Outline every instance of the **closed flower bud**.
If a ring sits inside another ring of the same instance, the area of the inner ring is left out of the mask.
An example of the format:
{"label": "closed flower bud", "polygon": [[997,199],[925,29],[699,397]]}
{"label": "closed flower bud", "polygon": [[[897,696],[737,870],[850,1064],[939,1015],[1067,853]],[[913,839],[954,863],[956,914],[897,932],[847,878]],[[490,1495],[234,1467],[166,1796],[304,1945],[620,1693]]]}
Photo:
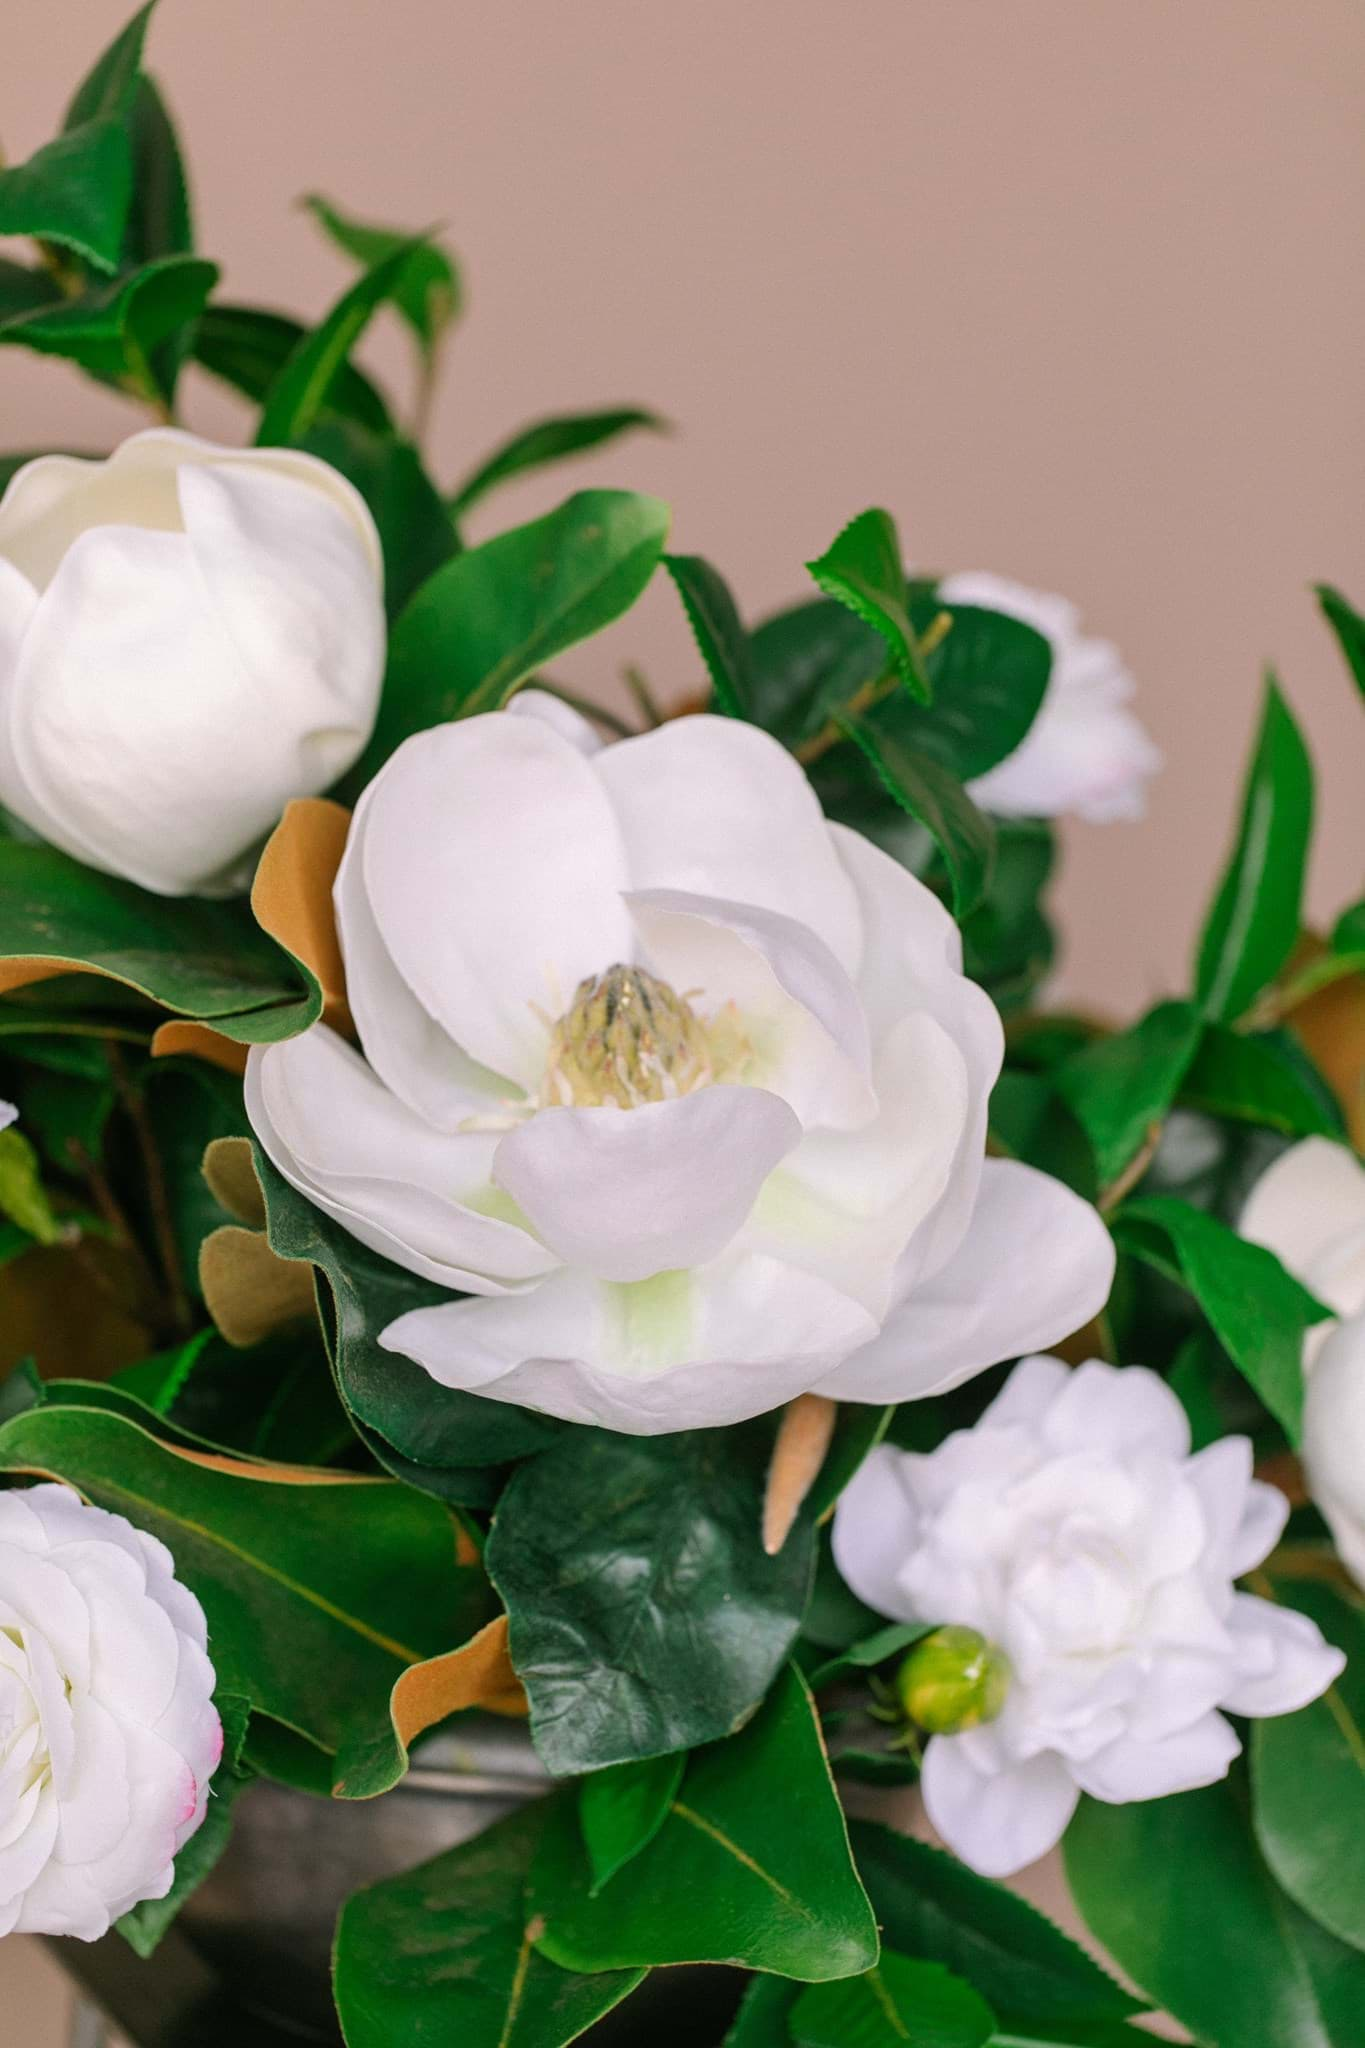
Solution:
{"label": "closed flower bud", "polygon": [[0,802],[42,837],[84,863],[165,895],[226,893],[249,880],[246,858],[273,827],[291,797],[322,792],[357,759],[374,724],[383,664],[382,563],[373,521],[353,487],[325,463],[291,449],[223,449],[174,430],[154,430],[131,437],[106,462],[47,455],[19,468],[0,502]]}
{"label": "closed flower bud", "polygon": [[896,1675],[896,1690],[907,1718],[929,1734],[957,1734],[995,1720],[1004,1706],[1013,1673],[1006,1653],[975,1630],[955,1625],[938,1629],[917,1643],[903,1660]]}

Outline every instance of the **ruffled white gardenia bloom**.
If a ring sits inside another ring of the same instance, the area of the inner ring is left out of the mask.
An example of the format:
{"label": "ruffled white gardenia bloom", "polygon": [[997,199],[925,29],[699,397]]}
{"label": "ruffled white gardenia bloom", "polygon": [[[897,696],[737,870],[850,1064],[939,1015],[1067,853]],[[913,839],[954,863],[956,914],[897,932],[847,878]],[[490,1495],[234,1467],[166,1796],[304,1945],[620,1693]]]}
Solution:
{"label": "ruffled white gardenia bloom", "polygon": [[1253,1480],[1250,1442],[1229,1436],[1191,1457],[1189,1428],[1179,1401],[1157,1374],[1091,1362],[1073,1372],[1055,1358],[1024,1359],[974,1428],[953,1434],[927,1457],[884,1447],[874,1451],[841,1497],[834,1524],[834,1555],[844,1579],[863,1600],[888,1617],[970,1626],[1005,1651],[1014,1673],[1002,1712],[990,1724],[929,1740],[921,1784],[930,1820],[957,1855],[986,1876],[1006,1876],[1043,1855],[1062,1836],[1082,1790],[1110,1804],[1159,1797],[1222,1779],[1241,1745],[1222,1711],[1255,1717],[1292,1711],[1323,1692],[1345,1663],[1304,1615],[1235,1590],[1234,1581],[1265,1558],[1284,1525],[1289,1505],[1277,1490]]}
{"label": "ruffled white gardenia bloom", "polygon": [[699,715],[597,751],[587,725],[528,697],[520,708],[439,727],[406,741],[362,796],[336,886],[336,912],[363,1057],[325,1027],[251,1055],[246,1096],[254,1129],[282,1174],[363,1242],[416,1274],[472,1297],[406,1313],[382,1337],[444,1383],[565,1417],[644,1434],[735,1422],[816,1386],[842,1398],[879,1402],[925,1393],[1076,1327],[1100,1307],[1112,1276],[1112,1249],[1095,1211],[1040,1172],[983,1157],[988,1096],[1002,1057],[1001,1023],[988,997],[963,976],[957,928],[928,890],[859,835],[826,823],[801,768],[772,738],[741,722]]}
{"label": "ruffled white gardenia bloom", "polygon": [[1341,1321],[1319,1323],[1307,1331],[1304,1348],[1306,1378],[1302,1457],[1309,1490],[1329,1525],[1345,1564],[1365,1588],[1365,1168],[1345,1146],[1312,1136],[1289,1149],[1261,1176],[1246,1205],[1239,1226],[1242,1235],[1268,1248]]}
{"label": "ruffled white gardenia bloom", "polygon": [[0,802],[41,836],[83,862],[162,894],[220,893],[243,882],[242,860],[274,826],[289,798],[324,790],[356,760],[374,724],[383,664],[382,562],[373,520],[355,489],[327,464],[291,449],[224,449],[175,430],[156,429],[131,437],[106,462],[45,455],[19,468],[0,501]]}
{"label": "ruffled white gardenia bloom", "polygon": [[0,1494],[0,1932],[56,1933],[94,1941],[131,1906],[169,1891],[175,1856],[204,1819],[211,1777],[223,1748],[203,1613],[195,1597],[175,1577],[172,1557],[161,1543],[112,1513],[85,1504],[65,1485],[46,1484]]}
{"label": "ruffled white gardenia bloom", "polygon": [[1040,710],[1020,747],[969,787],[977,804],[1005,817],[1051,817],[1071,814],[1096,823],[1140,819],[1145,810],[1145,783],[1161,767],[1161,756],[1130,707],[1135,685],[1117,650],[1109,643],[1083,635],[1077,609],[1063,597],[1037,592],[986,572],[963,572],[944,579],[937,588],[945,605],[969,605],[1006,614],[1032,626],[1051,643],[1053,671]]}

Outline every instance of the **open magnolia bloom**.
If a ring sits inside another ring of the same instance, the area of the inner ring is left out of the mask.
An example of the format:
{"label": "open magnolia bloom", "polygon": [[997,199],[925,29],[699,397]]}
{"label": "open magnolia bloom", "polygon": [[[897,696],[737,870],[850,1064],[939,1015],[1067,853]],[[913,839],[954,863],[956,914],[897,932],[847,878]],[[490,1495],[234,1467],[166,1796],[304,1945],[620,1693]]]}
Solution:
{"label": "open magnolia bloom", "polygon": [[25,1932],[99,1939],[115,1919],[143,1900],[164,1897],[172,1883],[175,1856],[203,1821],[222,1742],[203,1612],[195,1596],[175,1578],[173,1560],[163,1545],[122,1518],[87,1504],[63,1484],[0,1493],[0,1933]]}
{"label": "open magnolia bloom", "polygon": [[375,524],[355,488],[328,464],[294,449],[225,449],[169,428],[131,436],[106,462],[47,454],[18,468],[0,502],[0,802],[42,837],[87,864],[161,894],[218,893],[245,883],[242,860],[273,827],[290,797],[323,791],[356,760],[374,725],[384,658],[383,571]]}
{"label": "open magnolia bloom", "polygon": [[1304,1342],[1305,1394],[1302,1457],[1309,1490],[1329,1525],[1345,1564],[1365,1588],[1365,1166],[1343,1145],[1312,1136],[1287,1149],[1258,1180],[1240,1219],[1241,1234],[1275,1252],[1287,1269],[1342,1320],[1311,1326]]}
{"label": "open magnolia bloom", "polygon": [[1060,1839],[1082,1791],[1110,1804],[1154,1798],[1210,1784],[1224,1776],[1241,1745],[1223,1711],[1252,1717],[1292,1712],[1327,1689],[1346,1662],[1305,1615],[1235,1590],[1234,1582],[1270,1552],[1289,1514],[1283,1494],[1253,1479],[1250,1440],[1229,1436],[1190,1456],[1190,1431],[1181,1403],[1156,1373],[1092,1362],[1073,1371],[1054,1358],[1024,1359],[974,1428],[953,1434],[927,1456],[879,1447],[856,1474],[835,1511],[834,1553],[843,1578],[866,1603],[894,1619],[936,1621],[977,1630],[1009,1661],[1010,1681],[996,1719],[928,1742],[921,1781],[927,1812],[941,1835],[962,1859],[987,1876],[1006,1876],[1040,1857]]}
{"label": "open magnolia bloom", "polygon": [[739,1421],[815,1386],[842,1398],[881,1402],[926,1393],[1079,1326],[1104,1302],[1113,1269],[1110,1240],[1095,1211],[1041,1172],[984,1157],[987,1099],[1001,1061],[1002,1029],[990,999],[963,976],[957,928],[928,889],[855,833],[827,824],[800,767],[775,740],[741,722],[700,715],[598,751],[585,724],[540,701],[421,733],[399,749],[360,800],[335,890],[340,935],[363,1058],[325,1027],[251,1055],[246,1094],[254,1129],[283,1175],[366,1244],[424,1278],[473,1297],[406,1313],[382,1337],[445,1384],[627,1432],[652,1433]]}
{"label": "open magnolia bloom", "polygon": [[1076,816],[1097,823],[1139,819],[1146,809],[1145,784],[1160,767],[1162,758],[1130,706],[1136,686],[1114,645],[1082,634],[1077,609],[1063,597],[1035,591],[987,572],[962,572],[942,580],[937,591],[944,604],[972,605],[1020,619],[1042,634],[1052,647],[1052,671],[1041,708],[1021,745],[969,788],[973,798],[984,808],[1006,817]]}

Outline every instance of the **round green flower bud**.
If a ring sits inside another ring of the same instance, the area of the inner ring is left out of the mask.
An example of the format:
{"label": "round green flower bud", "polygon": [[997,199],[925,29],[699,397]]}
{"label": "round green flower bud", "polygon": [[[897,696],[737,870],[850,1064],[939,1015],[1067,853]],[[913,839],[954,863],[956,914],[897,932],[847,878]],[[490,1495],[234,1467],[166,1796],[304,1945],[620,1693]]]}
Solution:
{"label": "round green flower bud", "polygon": [[973,1629],[948,1625],[921,1639],[909,1652],[896,1672],[895,1689],[907,1718],[929,1734],[956,1734],[994,1720],[1003,1708],[1013,1675],[1007,1653]]}

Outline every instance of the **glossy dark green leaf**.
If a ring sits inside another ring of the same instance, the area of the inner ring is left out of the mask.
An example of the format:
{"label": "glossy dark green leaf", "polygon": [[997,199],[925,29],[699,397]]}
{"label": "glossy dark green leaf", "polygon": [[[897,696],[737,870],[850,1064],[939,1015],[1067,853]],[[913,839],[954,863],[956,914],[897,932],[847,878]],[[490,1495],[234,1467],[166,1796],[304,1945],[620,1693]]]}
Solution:
{"label": "glossy dark green leaf", "polygon": [[[0,325],[13,318],[59,302],[63,294],[50,272],[15,262],[7,258],[0,258]],[[7,483],[14,471],[40,451],[31,451],[20,454],[0,457],[0,487]]]}
{"label": "glossy dark green leaf", "polygon": [[1358,2048],[1365,1997],[1365,1955],[1338,1942],[1279,1890],[1256,1850],[1240,1781],[1166,1798],[1114,1806],[1084,1800],[1065,1837],[1066,1870],[1074,1896],[1092,1932],[1136,1983],[1202,2041],[1224,2048]]}
{"label": "glossy dark green leaf", "polygon": [[94,376],[130,389],[146,399],[170,402],[179,353],[166,351],[198,318],[219,275],[216,265],[192,256],[171,256],[155,260],[99,289],[0,324],[0,342],[72,359]]}
{"label": "glossy dark green leaf", "polygon": [[61,246],[101,271],[112,272],[118,263],[132,190],[132,148],[124,118],[114,114],[85,124],[41,147],[26,162],[0,171],[0,236],[28,236]]}
{"label": "glossy dark green leaf", "polygon": [[664,1826],[619,1876],[593,1897],[586,1856],[572,1810],[552,1816],[532,1873],[527,1902],[538,1924],[537,1947],[564,1967],[579,1970],[689,1962],[732,1962],[807,1981],[822,1981],[867,1968],[877,1959],[877,1934],[872,1912],[855,1874],[812,1703],[797,1671],[789,1667],[743,1732],[694,1755]]}
{"label": "glossy dark green leaf", "polygon": [[1344,1942],[1365,1950],[1365,1616],[1326,1585],[1294,1583],[1277,1588],[1285,1603],[1309,1615],[1348,1659],[1345,1671],[1327,1693],[1299,1711],[1256,1721],[1252,1741],[1255,1828],[1260,1847],[1274,1876],[1299,1906]]}
{"label": "glossy dark green leaf", "polygon": [[744,1995],[733,2025],[725,2037],[722,2048],[791,2048],[790,2013],[802,1989],[800,1985],[782,1978],[759,1974],[752,1979]]}
{"label": "glossy dark green leaf", "polygon": [[1229,1023],[1240,1017],[1284,965],[1298,940],[1303,882],[1312,828],[1313,769],[1298,727],[1272,675],[1268,679],[1262,721],[1246,779],[1239,834],[1201,936],[1196,969],[1196,996],[1207,1017]]}
{"label": "glossy dark green leaf", "polygon": [[1044,821],[993,819],[994,855],[984,898],[962,927],[965,972],[985,988],[1004,1016],[1024,1011],[1051,967],[1057,947],[1044,895],[1054,866],[1054,829]]}
{"label": "glossy dark green leaf", "polygon": [[794,1642],[811,1581],[814,1538],[808,1514],[801,1518],[777,1557],[766,1556],[759,1536],[771,1432],[762,1424],[647,1438],[578,1430],[515,1472],[499,1503],[486,1555],[487,1568],[508,1610],[512,1659],[529,1695],[536,1747],[551,1771],[568,1774],[688,1748],[723,1736],[743,1724],[768,1689]]}
{"label": "glossy dark green leaf", "polygon": [[1228,1355],[1295,1445],[1300,1437],[1303,1398],[1302,1344],[1305,1331],[1328,1313],[1263,1247],[1245,1241],[1217,1218],[1168,1195],[1152,1194],[1127,1202],[1115,1217],[1114,1230],[1119,1247],[1141,1259],[1172,1262],[1176,1274],[1198,1303]]}
{"label": "glossy dark green leaf", "polygon": [[558,415],[542,419],[510,436],[457,489],[448,502],[453,517],[461,518],[491,491],[512,478],[590,450],[637,428],[666,433],[669,424],[656,414],[640,408],[626,407],[574,414]]}
{"label": "glossy dark green leaf", "polygon": [[624,1764],[586,1775],[579,1783],[579,1822],[591,1872],[594,1894],[650,1843],[671,1811],[687,1760],[685,1752]]}
{"label": "glossy dark green leaf", "polygon": [[[456,1488],[467,1470],[508,1463],[553,1443],[566,1427],[552,1419],[440,1385],[410,1360],[379,1347],[381,1331],[407,1310],[452,1298],[368,1250],[289,1186],[257,1149],[256,1168],[266,1200],[269,1242],[282,1257],[309,1261],[324,1275],[329,1302],[330,1340],[340,1393],[347,1409],[376,1434],[378,1455],[388,1450],[428,1475],[455,1474]],[[458,1498],[460,1494],[437,1482],[443,1498]],[[404,1476],[422,1484],[413,1471],[398,1468]],[[491,1505],[482,1498],[468,1504]]]}
{"label": "glossy dark green leaf", "polygon": [[1054,1070],[1053,1084],[1078,1117],[1093,1147],[1100,1185],[1114,1182],[1141,1150],[1153,1128],[1164,1120],[1199,1044],[1203,1019],[1190,1003],[1175,1001],[1161,1003],[1131,1028],[1094,1041]]}
{"label": "glossy dark green leaf", "polygon": [[1046,692],[1052,665],[1052,651],[1045,637],[1018,619],[974,606],[946,607],[951,625],[922,660],[932,692],[932,702],[918,709],[905,726],[919,746],[964,781],[980,776],[1016,750],[1030,730]]}
{"label": "glossy dark green leaf", "polygon": [[907,736],[909,725],[901,713],[912,709],[897,698],[890,698],[840,722],[871,764],[886,790],[904,810],[926,827],[939,848],[949,876],[955,913],[959,919],[967,917],[982,899],[988,884],[994,845],[991,823],[968,796],[959,779]]}
{"label": "glossy dark green leaf", "polygon": [[1224,1026],[1207,1025],[1196,1053],[1181,1083],[1180,1100],[1211,1115],[1254,1124],[1292,1136],[1320,1135],[1334,1138],[1342,1136],[1341,1120],[1321,1094],[1316,1094],[1273,1040],[1230,1030]]}
{"label": "glossy dark green leaf", "polygon": [[252,1780],[252,1773],[240,1763],[250,1715],[249,1702],[218,1687],[214,1701],[224,1728],[223,1757],[214,1775],[204,1821],[175,1857],[173,1886],[163,1898],[145,1900],[117,1920],[118,1931],[141,1958],[150,1958],[192,1894],[217,1865],[230,1839],[236,1799]]}
{"label": "glossy dark green leaf", "polygon": [[330,402],[332,390],[375,312],[405,280],[409,265],[431,248],[423,237],[402,243],[373,266],[336,303],[323,320],[297,344],[269,391],[255,437],[257,445],[296,445],[308,434]]}
{"label": "glossy dark green leaf", "polygon": [[245,903],[162,897],[88,868],[52,848],[0,841],[0,959],[29,958],[60,962],[105,975],[180,1014],[212,1022],[215,1028],[243,1042],[269,1042],[301,1031],[320,1014],[320,994],[305,988],[288,956],[257,926]]}
{"label": "glossy dark green leaf", "polygon": [[717,709],[730,716],[750,718],[753,693],[748,640],[729,587],[714,567],[699,556],[664,556],[664,564],[678,592],[695,641],[707,669]]}
{"label": "glossy dark green leaf", "polygon": [[922,2044],[922,2048],[985,2048],[995,2035],[995,2016],[976,1992],[937,1963],[911,1959],[885,1947],[878,1962],[869,1972],[837,1982],[812,1986],[801,1994],[790,2012],[790,2035],[799,2048],[903,2048],[906,2043]]}
{"label": "glossy dark green leaf", "polygon": [[437,350],[444,333],[461,311],[462,291],[458,273],[450,257],[433,243],[423,240],[414,249],[412,233],[366,223],[340,211],[326,199],[314,193],[302,202],[332,241],[368,271],[406,250],[412,252],[399,270],[387,294],[429,357]]}
{"label": "glossy dark green leaf", "polygon": [[365,499],[378,529],[385,566],[385,603],[389,618],[395,618],[425,581],[458,550],[458,539],[449,517],[415,447],[394,435],[379,434],[354,420],[331,416],[321,419],[300,443],[306,451],[319,456],[348,477]]}
{"label": "glossy dark green leaf", "polygon": [[1335,953],[1347,955],[1365,954],[1365,899],[1350,906],[1340,914],[1334,926],[1332,936],[1332,948]]}
{"label": "glossy dark green leaf", "polygon": [[[205,309],[194,332],[194,356],[204,368],[261,406],[287,363],[306,337],[307,330],[295,318],[265,309],[218,302]],[[328,389],[325,410],[351,419],[379,434],[390,433],[393,424],[385,400],[370,380],[351,362],[342,363]]]}
{"label": "glossy dark green leaf", "polygon": [[894,1948],[940,1964],[971,1985],[1000,2014],[1021,2028],[1030,2023],[1120,2021],[1142,2009],[1140,2004],[1072,1940],[1017,1894],[975,1873],[951,1855],[876,1823],[855,1819],[850,1829],[855,1859],[887,1942]]}
{"label": "glossy dark green leaf", "polygon": [[389,1726],[390,1689],[406,1666],[465,1641],[482,1618],[482,1573],[456,1565],[453,1523],[439,1504],[393,1481],[316,1473],[309,1482],[289,1483],[227,1471],[195,1462],[115,1413],[70,1406],[29,1410],[0,1430],[0,1467],[53,1473],[168,1544],[179,1573],[205,1606],[219,1684],[327,1753]]}
{"label": "glossy dark green leaf", "polygon": [[805,566],[824,593],[849,609],[879,634],[889,651],[890,662],[911,695],[926,704],[932,696],[909,613],[909,598],[897,530],[890,514],[876,507],[857,516],[844,527],[825,553]]}
{"label": "glossy dark green leaf", "polygon": [[1323,584],[1315,587],[1322,612],[1333,630],[1349,670],[1361,692],[1365,696],[1365,618],[1332,586]]}
{"label": "glossy dark green leaf", "polygon": [[501,708],[536,667],[606,626],[630,607],[644,589],[662,553],[668,528],[668,509],[657,500],[625,492],[592,491],[576,494],[553,513],[459,554],[430,577],[401,615],[391,635],[388,668],[375,734],[345,787],[358,791],[410,734],[450,719]]}
{"label": "glossy dark green leaf", "polygon": [[900,1655],[915,1642],[933,1630],[933,1623],[904,1623],[887,1625],[856,1641],[834,1655],[819,1662],[806,1673],[808,1682],[815,1691],[849,1677],[855,1673],[870,1671]]}
{"label": "glossy dark green leaf", "polygon": [[585,1975],[562,1970],[530,1945],[523,1902],[524,1880],[551,1814],[540,1801],[416,1869],[369,1887],[349,1899],[339,1921],[335,1953],[335,1994],[347,2048],[415,2048],[418,2043],[458,2043],[460,2048],[562,2048],[629,1994],[645,1974],[637,1968]]}
{"label": "glossy dark green leaf", "polygon": [[1098,1197],[1099,1185],[1094,1149],[1075,1113],[1055,1089],[1053,1076],[1008,1066],[1000,1075],[990,1097],[990,1128],[994,1142],[1006,1156],[1017,1158],[1052,1175],[1092,1202]]}

